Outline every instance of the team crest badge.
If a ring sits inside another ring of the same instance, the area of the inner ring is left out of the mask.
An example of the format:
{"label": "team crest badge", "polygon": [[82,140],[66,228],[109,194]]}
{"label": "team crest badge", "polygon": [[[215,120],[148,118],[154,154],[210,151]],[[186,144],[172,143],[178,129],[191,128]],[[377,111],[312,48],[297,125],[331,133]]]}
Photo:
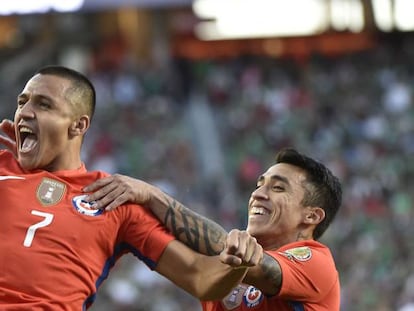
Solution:
{"label": "team crest badge", "polygon": [[66,185],[58,181],[48,178],[43,178],[39,186],[38,185],[36,196],[40,203],[45,206],[48,206],[56,204],[61,201],[66,189]]}
{"label": "team crest badge", "polygon": [[246,291],[244,295],[244,301],[246,305],[248,308],[252,308],[256,306],[262,301],[264,296],[263,295],[261,291],[256,288],[252,286],[249,286]]}
{"label": "team crest badge", "polygon": [[80,213],[84,215],[91,216],[97,216],[103,213],[103,209],[97,209],[93,208],[94,202],[87,202],[87,201],[83,199],[88,195],[78,195],[80,196],[75,196],[72,200],[73,205],[76,210]]}
{"label": "team crest badge", "polygon": [[232,291],[222,300],[222,304],[223,304],[226,310],[230,310],[235,309],[235,308],[240,306],[243,300],[244,293],[248,285],[240,284],[239,285],[232,289]]}
{"label": "team crest badge", "polygon": [[291,260],[305,261],[309,260],[312,256],[312,252],[310,248],[306,246],[302,246],[304,247],[300,247],[289,249],[280,254],[282,254],[289,258]]}

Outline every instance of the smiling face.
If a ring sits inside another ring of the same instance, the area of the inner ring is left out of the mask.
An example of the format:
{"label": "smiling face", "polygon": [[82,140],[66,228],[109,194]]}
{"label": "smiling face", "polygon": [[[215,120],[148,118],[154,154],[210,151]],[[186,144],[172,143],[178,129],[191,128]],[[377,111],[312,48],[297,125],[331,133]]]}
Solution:
{"label": "smiling face", "polygon": [[47,75],[37,74],[29,80],[17,100],[17,108],[15,114],[14,121],[16,132],[17,154],[18,160],[21,166],[27,170],[42,169],[53,171],[71,169],[79,167],[80,147],[73,146],[73,137],[70,130],[76,120],[72,103],[66,97],[66,92],[71,86],[71,82],[66,79],[52,75]]}
{"label": "smiling face", "polygon": [[307,178],[304,170],[291,164],[279,163],[269,168],[264,174],[259,177],[256,190],[251,195],[248,208],[249,213],[247,231],[258,240],[259,243],[266,249],[276,249],[285,244],[299,240],[312,238],[312,232],[315,220],[314,215],[314,208],[310,207],[304,207],[302,203],[305,193],[304,182]]}

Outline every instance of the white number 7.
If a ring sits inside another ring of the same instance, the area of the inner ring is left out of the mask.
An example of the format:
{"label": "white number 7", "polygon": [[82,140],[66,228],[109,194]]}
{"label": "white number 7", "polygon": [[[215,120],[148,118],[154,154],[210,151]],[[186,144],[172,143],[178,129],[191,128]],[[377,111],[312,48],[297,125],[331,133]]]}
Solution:
{"label": "white number 7", "polygon": [[48,225],[52,222],[54,216],[53,214],[32,210],[31,214],[38,216],[44,217],[45,218],[41,221],[30,226],[27,231],[23,244],[26,247],[31,247],[35,232],[38,228],[46,227]]}

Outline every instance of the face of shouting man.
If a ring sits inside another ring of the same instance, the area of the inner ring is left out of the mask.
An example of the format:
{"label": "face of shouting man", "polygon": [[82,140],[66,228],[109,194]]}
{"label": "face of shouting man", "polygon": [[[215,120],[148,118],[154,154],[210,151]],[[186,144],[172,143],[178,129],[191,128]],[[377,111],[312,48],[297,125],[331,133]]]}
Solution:
{"label": "face of shouting man", "polygon": [[49,74],[37,74],[30,79],[17,99],[17,107],[14,118],[18,160],[22,168],[29,170],[42,169],[50,171],[56,171],[80,168],[80,148],[83,135],[89,125],[89,116],[81,115],[76,102],[76,97],[72,91],[72,83],[69,79]]}

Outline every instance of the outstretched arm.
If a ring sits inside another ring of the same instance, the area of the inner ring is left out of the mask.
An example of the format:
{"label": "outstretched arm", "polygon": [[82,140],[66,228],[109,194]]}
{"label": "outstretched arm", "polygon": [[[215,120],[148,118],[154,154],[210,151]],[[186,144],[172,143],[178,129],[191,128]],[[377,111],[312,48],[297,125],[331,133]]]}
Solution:
{"label": "outstretched arm", "polygon": [[130,202],[143,205],[150,209],[157,218],[181,241],[197,252],[208,255],[218,255],[223,250],[227,235],[226,230],[216,223],[194,212],[158,188],[143,181],[119,174],[117,174],[103,178],[84,188],[84,192],[92,192],[87,199],[91,202],[96,201],[96,208],[104,208],[110,211],[126,202]]}
{"label": "outstretched arm", "polygon": [[[150,209],[156,216],[179,240],[195,251],[208,255],[220,255],[221,262],[229,266],[238,267],[252,255],[246,245],[247,241],[252,241],[250,236],[246,231],[233,230],[228,234],[220,225],[194,212],[156,187],[143,181],[122,175],[117,174],[109,177],[103,178],[84,188],[84,192],[90,192],[88,200],[96,202],[95,208],[114,209],[126,202],[130,202],[143,205]],[[261,254],[261,259],[258,264],[251,267],[244,279],[245,283],[253,285],[270,295],[276,294],[279,290],[282,278],[282,274],[280,266],[276,260],[265,253],[256,251]],[[168,268],[172,266],[162,265],[160,273],[164,274],[175,273]],[[240,275],[234,272],[233,277],[236,278]],[[172,261],[171,257],[167,256],[167,262]],[[202,259],[209,261],[214,259]]]}

